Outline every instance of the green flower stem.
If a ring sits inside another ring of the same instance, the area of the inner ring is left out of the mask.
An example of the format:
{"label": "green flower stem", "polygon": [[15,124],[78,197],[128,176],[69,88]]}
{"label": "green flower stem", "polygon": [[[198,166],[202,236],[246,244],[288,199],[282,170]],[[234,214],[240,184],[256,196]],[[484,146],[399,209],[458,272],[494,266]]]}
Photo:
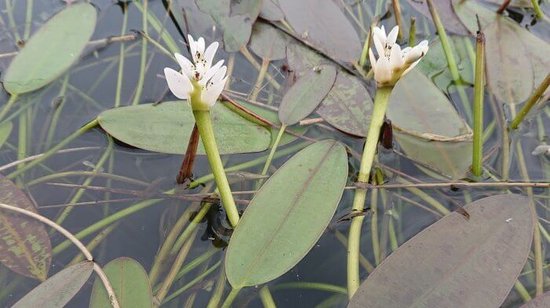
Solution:
{"label": "green flower stem", "polygon": [[532,5],[537,19],[542,19],[544,16],[544,14],[538,2],[538,0],[531,0]]}
{"label": "green flower stem", "polygon": [[485,38],[483,32],[479,31],[476,40],[476,52],[475,73],[473,119],[473,142],[472,165],[472,173],[477,177],[481,176],[482,172],[483,142],[483,112],[484,86],[484,80],[485,58],[484,54],[485,50]]}
{"label": "green flower stem", "polygon": [[[360,166],[357,182],[367,183],[373,163],[376,151],[381,128],[389,101],[390,96],[393,86],[378,88],[375,96],[374,107]],[[359,286],[360,281],[359,276],[359,266],[360,238],[362,223],[365,216],[359,215],[352,218],[348,239],[347,276],[348,296],[351,298]],[[352,208],[352,212],[363,212],[366,194],[366,189],[356,189]]]}
{"label": "green flower stem", "polygon": [[[204,146],[211,169],[214,175],[215,181],[221,197],[222,203],[231,224],[234,228],[236,226],[239,220],[239,215],[232,194],[224,169],[216,143],[212,124],[209,111],[199,110],[193,110],[193,112],[199,133]],[[191,99],[193,102],[193,99],[194,94]]]}
{"label": "green flower stem", "polygon": [[12,179],[40,163],[51,156],[59,150],[65,146],[73,140],[86,132],[92,128],[98,125],[98,120],[94,119],[58,143],[56,145],[46,152],[40,157],[27,164],[23,167],[13,172],[6,176],[8,179]]}
{"label": "green flower stem", "polygon": [[274,300],[271,294],[267,285],[266,285],[262,287],[259,292],[260,298],[264,308],[276,308],[276,305]]}
{"label": "green flower stem", "polygon": [[233,288],[228,295],[223,303],[221,307],[224,308],[229,308],[237,296],[241,288]]}
{"label": "green flower stem", "polygon": [[279,130],[278,134],[273,144],[269,154],[266,160],[265,164],[261,173],[261,175],[266,175],[269,168],[273,159],[275,153],[282,137],[285,131],[287,126],[283,123]]}
{"label": "green flower stem", "polygon": [[330,292],[334,293],[343,294],[343,295],[347,294],[347,290],[341,286],[328,284],[324,283],[310,282],[290,282],[286,283],[276,284],[272,289],[274,291],[284,290],[291,289],[298,289],[313,290],[325,292]]}
{"label": "green flower stem", "polygon": [[18,95],[16,94],[12,94],[0,112],[0,120],[2,120],[11,108],[18,98]]}
{"label": "green flower stem", "polygon": [[432,1],[433,0],[427,0],[428,7],[435,25],[443,48],[450,72],[458,92],[460,98],[463,105],[464,111],[469,121],[472,119],[472,113],[468,98],[463,88],[460,86],[462,82],[458,69],[457,63],[454,57],[453,49],[452,44],[447,35],[443,24]]}
{"label": "green flower stem", "polygon": [[510,125],[510,129],[517,129],[521,122],[532,108],[539,100],[549,86],[550,84],[550,73],[545,78],[537,88],[513,120]]}
{"label": "green flower stem", "polygon": [[[266,161],[267,156],[263,156],[240,164],[229,167],[225,171],[230,172],[238,171],[253,167],[261,164]],[[309,142],[304,142],[291,146],[290,146],[275,153],[273,158],[278,158],[295,152],[305,147],[311,143]],[[209,174],[199,178],[195,180],[189,184],[189,188],[192,189],[197,187],[215,178],[213,174]]]}

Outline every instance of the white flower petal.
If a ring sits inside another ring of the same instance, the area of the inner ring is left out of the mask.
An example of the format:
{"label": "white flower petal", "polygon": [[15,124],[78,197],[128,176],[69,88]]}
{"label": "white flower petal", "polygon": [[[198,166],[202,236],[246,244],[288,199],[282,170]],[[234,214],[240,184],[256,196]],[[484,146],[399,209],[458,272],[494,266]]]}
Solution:
{"label": "white flower petal", "polygon": [[224,60],[221,60],[219,61],[207,71],[199,82],[200,84],[204,86],[206,83],[208,81],[217,73],[222,66],[224,62]]}
{"label": "white flower petal", "polygon": [[227,72],[227,68],[226,66],[222,66],[214,75],[211,79],[210,82],[213,84],[219,83],[225,76],[226,72]]}
{"label": "white flower petal", "polygon": [[219,44],[218,42],[214,42],[208,46],[204,54],[204,58],[206,62],[206,66],[209,67],[211,66],[213,59],[217,50],[219,46]]}
{"label": "white flower petal", "polygon": [[385,57],[380,57],[377,62],[376,66],[374,68],[374,77],[378,84],[385,84],[389,82],[392,78],[392,71],[391,69],[389,60]]}
{"label": "white flower petal", "polygon": [[386,34],[384,28],[384,26],[380,27],[382,28],[376,27],[374,27],[373,30],[373,40],[375,36],[376,37],[377,37],[382,44],[386,44],[385,43],[387,39]]}
{"label": "white flower petal", "polygon": [[193,38],[189,33],[188,36],[188,40],[190,53],[193,60],[193,62],[195,62],[196,64],[196,62],[197,44]]}
{"label": "white flower petal", "polygon": [[170,89],[173,94],[177,97],[181,99],[189,99],[189,94],[193,89],[192,84],[188,77],[170,68],[165,68],[164,71],[167,82]]}
{"label": "white flower petal", "polygon": [[394,44],[391,48],[390,61],[389,59],[391,69],[394,70],[399,69],[404,63],[400,46],[396,44]]}
{"label": "white flower petal", "polygon": [[[199,39],[197,41],[197,52],[198,52],[200,56],[199,58],[203,58],[204,57],[205,47],[205,41],[203,37],[199,37]],[[199,60],[198,58],[197,60]]]}
{"label": "white flower petal", "polygon": [[227,81],[227,77],[225,78],[219,82],[214,84],[206,89],[204,89],[201,96],[203,103],[207,104],[209,106],[213,106],[216,102],[218,98],[223,90],[226,82]]}
{"label": "white flower petal", "polygon": [[399,27],[396,25],[390,32],[387,37],[387,44],[390,46],[394,45],[396,41],[399,31]]}
{"label": "white flower petal", "polygon": [[193,76],[194,66],[192,62],[188,59],[182,55],[176,52],[175,57],[182,70],[182,71],[188,78],[192,78]]}
{"label": "white flower petal", "polygon": [[424,56],[427,52],[429,48],[428,46],[428,42],[425,40],[413,48],[406,54],[404,58],[406,63],[412,63],[418,60]]}
{"label": "white flower petal", "polygon": [[379,58],[380,57],[384,57],[385,55],[385,50],[384,45],[385,43],[380,40],[377,36],[373,36],[373,41]]}

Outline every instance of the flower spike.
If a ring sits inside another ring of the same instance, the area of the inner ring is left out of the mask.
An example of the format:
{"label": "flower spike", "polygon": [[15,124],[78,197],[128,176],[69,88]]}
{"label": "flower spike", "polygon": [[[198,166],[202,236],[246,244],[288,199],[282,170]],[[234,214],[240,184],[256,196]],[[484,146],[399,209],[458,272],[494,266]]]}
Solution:
{"label": "flower spike", "polygon": [[378,56],[377,60],[371,47],[369,50],[369,58],[374,72],[374,76],[378,87],[392,86],[396,84],[398,80],[412,69],[428,51],[428,41],[424,40],[414,47],[407,47],[402,49],[396,42],[399,29],[396,25],[387,36],[383,25],[382,27],[374,27],[373,32],[373,42]]}
{"label": "flower spike", "polygon": [[[191,35],[188,35],[190,52],[192,61],[178,53],[174,54],[176,59],[181,68],[181,72],[168,68],[164,69],[165,76],[169,87],[172,93],[177,97],[181,99],[187,99],[194,109],[207,110],[214,105],[222,91],[227,80],[227,76],[225,76],[227,69],[223,64],[223,60],[219,61],[212,67],[212,63],[216,52],[219,46],[219,42],[214,42],[205,48],[205,40],[201,37],[195,41]],[[199,91],[200,95],[200,100],[192,99],[192,95],[194,91]]]}

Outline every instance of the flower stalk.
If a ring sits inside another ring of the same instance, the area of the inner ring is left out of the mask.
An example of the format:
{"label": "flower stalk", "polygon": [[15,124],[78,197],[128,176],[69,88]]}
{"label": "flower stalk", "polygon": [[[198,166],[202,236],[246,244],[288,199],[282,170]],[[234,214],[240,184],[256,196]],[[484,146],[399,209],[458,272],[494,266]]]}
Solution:
{"label": "flower stalk", "polygon": [[193,62],[176,52],[175,57],[181,68],[181,73],[170,68],[165,68],[164,71],[169,88],[176,97],[187,100],[192,108],[198,131],[206,152],[225,211],[232,226],[237,226],[239,216],[224,169],[217,146],[210,116],[210,108],[215,104],[223,89],[227,80],[227,67],[223,65],[223,59],[212,66],[212,61],[219,45],[216,41],[207,47],[202,37],[195,41],[189,34],[188,39]]}
{"label": "flower stalk", "polygon": [[[372,33],[373,42],[379,58],[375,57],[373,50],[369,48],[369,56],[377,86],[373,111],[362,156],[357,183],[368,183],[376,152],[381,129],[389,102],[390,95],[396,83],[419,62],[428,50],[428,41],[423,41],[414,47],[407,47],[403,49],[395,43],[399,30],[398,26],[394,27],[387,35],[383,26],[379,28],[374,26]],[[359,273],[360,241],[361,231],[364,215],[357,215],[352,218],[348,239],[348,252],[347,279],[348,295],[350,299],[359,287],[360,280]],[[352,208],[352,213],[363,213],[366,196],[366,189],[357,188],[355,192]]]}
{"label": "flower stalk", "polygon": [[482,172],[483,141],[483,110],[484,88],[485,50],[485,37],[482,31],[480,30],[477,35],[476,42],[476,53],[475,74],[473,114],[473,122],[474,126],[472,163],[472,173],[477,177],[481,176]]}

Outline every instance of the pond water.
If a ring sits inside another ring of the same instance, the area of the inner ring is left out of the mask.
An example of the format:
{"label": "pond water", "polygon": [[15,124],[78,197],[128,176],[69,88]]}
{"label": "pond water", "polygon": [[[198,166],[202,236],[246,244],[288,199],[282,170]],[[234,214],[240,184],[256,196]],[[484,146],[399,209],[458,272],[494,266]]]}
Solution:
{"label": "pond water", "polygon": [[[81,57],[69,70],[40,89],[20,95],[1,121],[0,125],[10,122],[13,127],[0,149],[0,169],[3,176],[8,176],[32,160],[12,166],[7,165],[48,151],[106,110],[117,107],[176,100],[167,87],[163,72],[164,67],[177,68],[177,64],[156,45],[172,51],[165,36],[171,37],[182,54],[189,55],[180,31],[204,37],[207,42],[223,41],[224,29],[210,18],[200,15],[192,0],[180,0],[178,4],[187,14],[175,10],[173,18],[167,14],[166,1],[133,2],[129,1],[91,0],[98,13],[98,21],[91,40]],[[87,245],[101,231],[109,232],[91,249],[95,261],[102,265],[119,257],[131,257],[149,271],[160,248],[174,224],[184,214],[186,224],[200,208],[197,202],[164,196],[160,193],[175,188],[183,194],[204,194],[212,191],[211,181],[192,190],[176,187],[175,180],[183,158],[183,154],[163,154],[139,149],[112,138],[98,126],[74,138],[57,152],[35,166],[10,179],[36,203],[39,213],[55,221],[64,210],[68,217],[60,224],[74,234],[120,211],[142,204],[143,208],[94,230],[81,240]],[[550,192],[549,188],[518,187],[450,188],[424,188],[420,190],[401,188],[380,189],[374,201],[367,195],[367,204],[378,204],[376,224],[378,243],[372,243],[373,218],[367,212],[361,239],[361,251],[371,264],[385,258],[397,247],[442,217],[429,202],[438,203],[452,211],[472,201],[507,191],[528,195],[536,202],[541,226],[548,229],[548,211]],[[351,223],[345,217],[349,214],[354,196],[354,184],[359,167],[359,157],[349,154],[347,187],[329,226],[306,256],[285,274],[267,284],[273,297],[279,307],[342,307],[347,304],[346,285],[346,237]],[[548,142],[550,108],[542,103],[528,118],[528,123],[509,134],[509,148],[503,148],[503,116],[509,122],[522,106],[506,104],[485,91],[485,120],[487,132],[484,151],[486,174],[477,181],[506,179],[512,182],[548,182],[550,173],[549,155],[531,155],[535,147]],[[162,306],[169,307],[205,307],[210,300],[223,271],[224,244],[229,226],[216,206],[199,225],[183,265],[187,265],[197,258],[209,256],[206,260],[174,283],[168,296],[207,271],[211,271]],[[272,60],[266,72],[275,82],[261,81],[261,91],[253,97],[261,58],[252,53],[229,52],[220,48],[215,59],[225,59],[232,73],[225,93],[237,101],[249,100],[275,110],[290,85],[290,81],[305,60]],[[0,69],[3,78],[16,52],[53,15],[64,8],[68,1],[48,0],[0,1]],[[455,181],[438,173],[439,164],[414,157],[397,144],[399,136],[394,127],[394,149],[379,149],[379,165],[385,184],[449,182]],[[391,29],[395,23],[391,1],[334,1],[355,30],[358,41],[345,46],[331,46],[322,51],[333,59],[342,54],[338,49],[361,47],[374,14],[382,16],[382,24]],[[334,138],[347,145],[351,152],[361,154],[364,139],[340,131],[315,113],[308,118],[321,120],[308,125],[304,136],[287,145],[282,145],[280,151],[307,141]],[[10,306],[36,286],[38,281],[15,273],[0,264],[0,306]],[[263,166],[262,162],[231,176],[232,187],[243,211],[253,196]],[[460,116],[467,118],[460,93],[451,83],[442,52],[440,58],[420,67],[423,72],[441,68],[430,77],[444,90]],[[426,39],[433,43],[437,37],[432,21],[412,8],[409,1],[400,1],[406,29],[411,16],[416,17],[417,40]],[[550,35],[548,23],[543,21],[531,25],[534,18],[530,9],[511,7],[510,13],[523,18],[520,24],[548,43]],[[235,306],[262,307],[259,292],[262,286],[243,288],[234,302]],[[49,271],[50,275],[68,266],[79,253],[73,246],[54,254]],[[268,155],[269,149],[258,153],[222,155],[225,165],[232,166]],[[529,294],[535,294],[534,261],[530,258],[519,279]],[[88,281],[68,306],[80,308],[89,304],[94,278]],[[196,179],[211,172],[206,156],[198,156],[193,171]],[[524,302],[516,289],[512,289],[503,306],[516,307]],[[268,175],[279,169],[297,150],[275,158]],[[325,58],[324,62],[361,76],[347,61],[342,61],[342,66]],[[453,39],[458,49],[467,50],[465,40],[475,45],[474,37]],[[51,230],[50,237],[53,250],[66,239]],[[549,237],[543,233],[542,245],[544,267],[549,259],[547,251]],[[296,34],[296,38],[306,41],[315,39],[315,30]],[[372,98],[376,90],[372,76],[364,83]],[[11,96],[7,91],[0,91],[0,105],[6,105]],[[290,37],[287,43],[302,51],[305,45]],[[472,85],[460,87],[469,100],[473,97]],[[472,64],[460,58],[459,69],[466,71]],[[549,1],[542,1],[543,12],[550,16]],[[380,244],[380,256],[374,257],[372,246]],[[157,282],[161,282],[171,264],[166,264]],[[406,124],[401,116],[392,117],[393,123]],[[150,18],[147,26],[143,25],[144,9]],[[236,31],[253,21],[247,20],[232,30]],[[367,279],[368,272],[362,267],[361,280]],[[334,22],[327,16],[321,16],[318,21]],[[303,128],[296,125],[289,129],[303,133]],[[460,178],[476,179],[466,171]],[[306,21],[314,17],[300,11]],[[390,112],[415,112],[405,108]],[[507,158],[509,166],[504,172],[502,166]],[[140,35],[141,30],[148,33],[149,40]],[[229,0],[212,5],[220,8]],[[115,40],[106,44],[100,41],[108,38]],[[187,139],[172,141],[186,145]],[[423,122],[429,123],[437,119],[424,118]],[[549,277],[544,271],[545,286]],[[225,296],[230,288],[226,282]],[[281,85],[278,91],[272,84]]]}

